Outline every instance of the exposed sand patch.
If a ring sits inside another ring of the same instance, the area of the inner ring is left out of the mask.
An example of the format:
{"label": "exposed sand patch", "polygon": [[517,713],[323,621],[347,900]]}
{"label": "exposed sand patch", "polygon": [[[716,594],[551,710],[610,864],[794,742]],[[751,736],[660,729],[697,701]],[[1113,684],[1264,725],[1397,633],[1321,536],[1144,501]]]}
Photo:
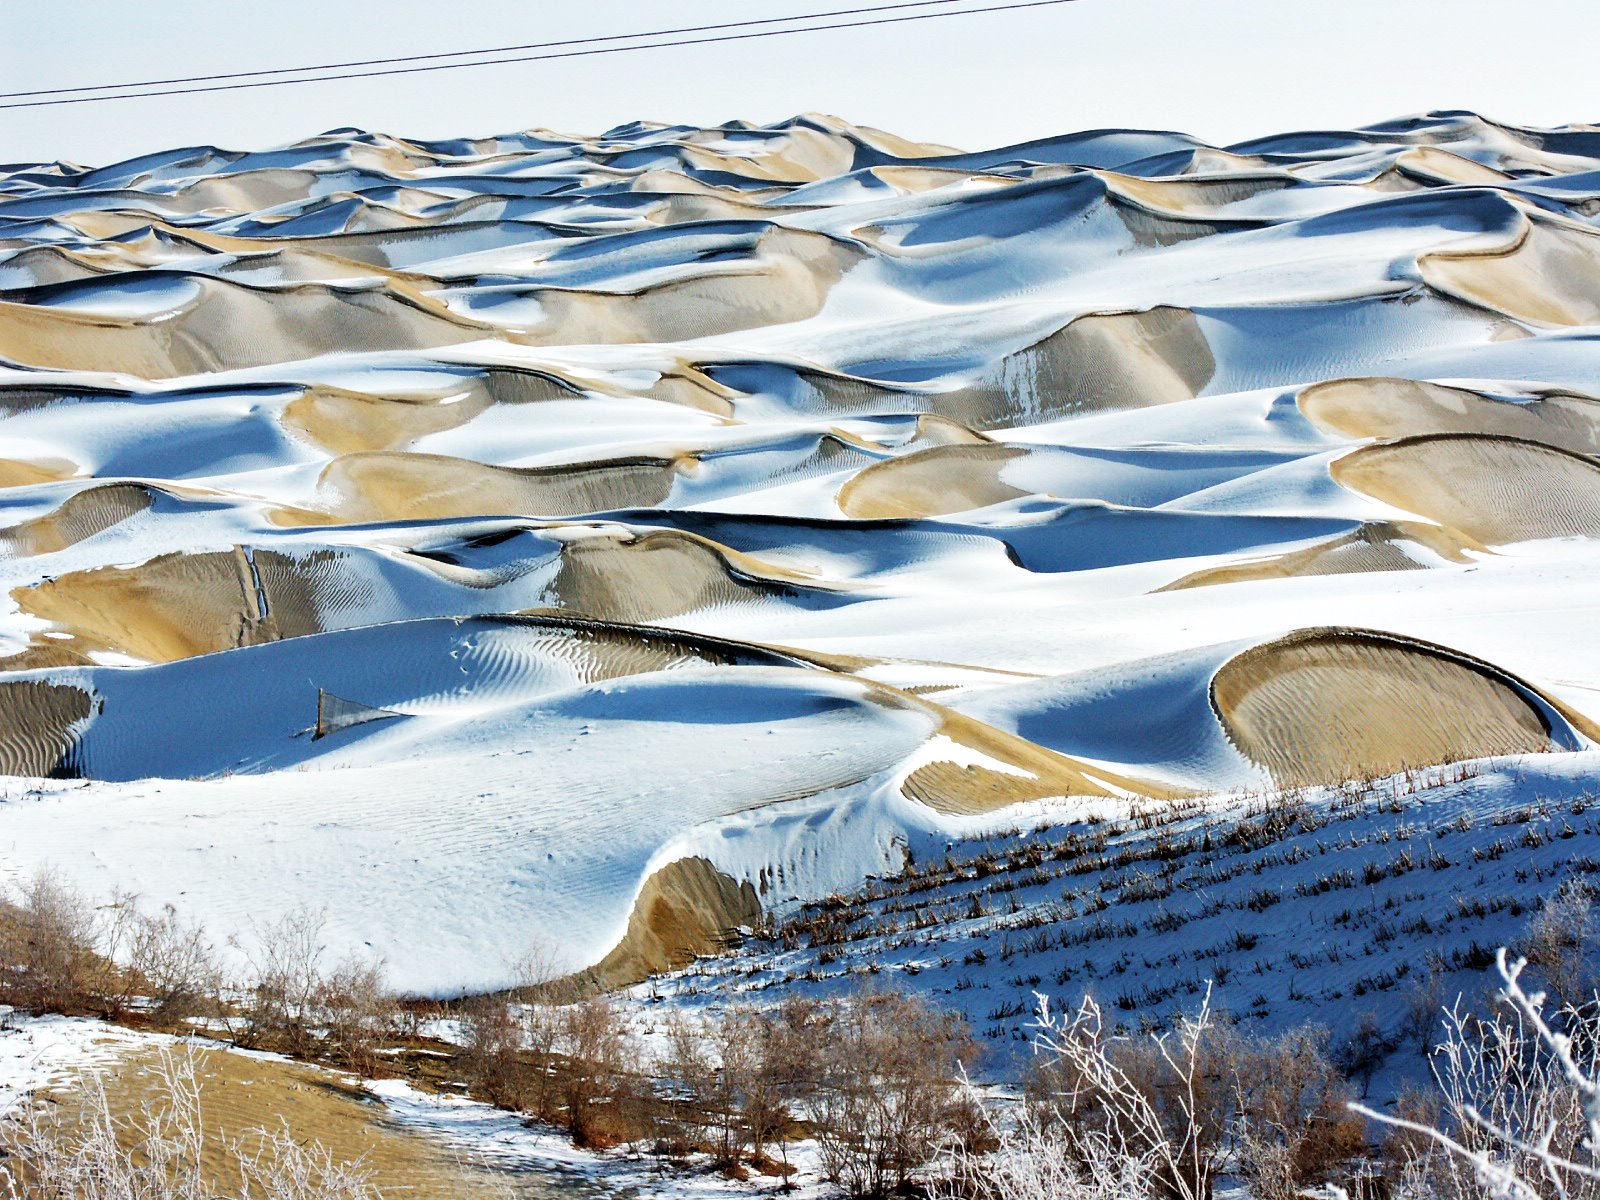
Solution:
{"label": "exposed sand patch", "polygon": [[73,478],[79,473],[76,465],[61,459],[28,460],[22,459],[0,459],[0,488],[27,486],[43,483],[56,482]]}
{"label": "exposed sand patch", "polygon": [[163,555],[134,567],[106,567],[70,573],[12,592],[19,609],[73,634],[74,651],[110,650],[150,662],[164,662],[321,631],[316,592],[331,572],[335,554],[320,550],[297,559],[272,551],[235,547],[232,551]]}
{"label": "exposed sand patch", "polygon": [[1280,786],[1325,784],[1389,774],[1413,768],[1494,755],[1543,752],[1554,748],[1547,719],[1530,699],[1534,690],[1498,668],[1436,646],[1377,632],[1311,628],[1245,651],[1224,664],[1212,681],[1212,701],[1230,738],[1243,754],[1267,768]]}
{"label": "exposed sand patch", "polygon": [[1027,456],[1027,449],[993,443],[935,446],[870,465],[845,482],[836,496],[840,511],[854,519],[892,519],[929,517],[975,509],[1027,495],[1026,491],[1001,481],[1000,470],[1006,463]]}
{"label": "exposed sand patch", "polygon": [[1513,178],[1504,172],[1439,147],[1423,145],[1404,150],[1395,160],[1395,168],[1431,184],[1496,184],[1508,182]]}
{"label": "exposed sand patch", "polygon": [[1083,315],[1043,340],[1002,360],[983,384],[935,397],[928,410],[981,430],[1077,414],[1156,406],[1191,399],[1210,381],[1217,365],[1194,313],[1182,308],[1156,307],[1145,311]]}
{"label": "exposed sand patch", "polygon": [[[872,169],[873,175],[899,192],[910,195],[920,194],[977,177],[978,172],[925,165],[911,166],[881,165]],[[987,177],[999,181],[1001,177],[991,176]]]}
{"label": "exposed sand patch", "polygon": [[[459,1162],[446,1147],[391,1120],[381,1103],[336,1073],[303,1064],[253,1057],[221,1049],[180,1048],[177,1054],[194,1054],[203,1126],[208,1148],[200,1166],[212,1185],[224,1194],[235,1194],[242,1184],[232,1157],[221,1148],[225,1140],[241,1138],[247,1130],[285,1127],[297,1141],[320,1143],[339,1161],[360,1161],[384,1195],[466,1200],[482,1195],[491,1177],[487,1172]],[[130,1048],[102,1078],[113,1115],[132,1117],[145,1105],[165,1105],[158,1050]],[[51,1094],[69,1120],[82,1099],[76,1091],[58,1089]]]}
{"label": "exposed sand patch", "polygon": [[975,719],[921,699],[899,693],[909,701],[924,706],[941,718],[940,734],[1014,772],[983,765],[937,760],[914,769],[901,786],[904,794],[946,814],[981,814],[1031,800],[1060,796],[1176,798],[1188,794],[1184,789],[1111,771],[1059,753]]}
{"label": "exposed sand patch", "polygon": [[197,295],[171,311],[143,317],[113,317],[29,304],[0,303],[0,355],[31,366],[128,373],[159,379],[302,359],[336,351],[364,351],[437,347],[493,336],[493,328],[462,321],[439,304],[399,290],[394,284],[337,289],[317,284],[294,284],[272,289],[251,288],[215,279],[191,277]]}
{"label": "exposed sand patch", "polygon": [[702,411],[725,418],[733,418],[735,411],[732,390],[720,385],[684,361],[680,361],[675,368],[666,371],[643,393],[650,398]]}
{"label": "exposed sand patch", "polygon": [[536,323],[517,327],[517,340],[530,344],[603,344],[672,342],[803,320],[819,311],[833,283],[864,256],[859,249],[820,234],[775,228],[758,237],[753,255],[732,264],[711,264],[699,272],[632,292],[605,292],[581,289],[537,288],[530,291],[539,301],[543,318]]}
{"label": "exposed sand patch", "polygon": [[[27,282],[21,286],[43,286],[92,278],[104,273],[106,266],[96,260],[106,258],[105,254],[88,254],[57,246],[40,246],[21,250],[0,261],[7,273],[15,273],[25,275]],[[8,239],[0,242],[0,250],[8,248]]]}
{"label": "exposed sand patch", "polygon": [[1419,257],[1418,264],[1425,281],[1440,291],[1518,319],[1560,326],[1600,324],[1600,232],[1572,222],[1525,214],[1520,234],[1509,246],[1481,251],[1441,251]]}
{"label": "exposed sand patch", "polygon": [[782,138],[764,142],[759,154],[747,156],[730,154],[691,144],[682,147],[683,160],[686,166],[714,172],[728,172],[752,179],[794,183],[812,181],[850,171],[856,152],[847,139],[834,136],[823,130],[796,124],[786,129]]}
{"label": "exposed sand patch", "polygon": [[660,504],[667,499],[680,464],[668,459],[636,457],[538,468],[509,468],[444,456],[394,452],[348,454],[329,463],[318,483],[330,511],[346,522],[404,521],[491,514],[560,517]]}
{"label": "exposed sand patch", "polygon": [[54,512],[0,531],[0,552],[21,555],[47,554],[62,550],[149,509],[157,491],[147,485],[135,483],[114,483],[85,488],[64,501]]}
{"label": "exposed sand patch", "polygon": [[646,533],[587,536],[568,542],[562,549],[561,567],[550,589],[565,608],[622,622],[650,622],[709,607],[793,596],[801,586],[816,587],[816,581],[694,535],[670,529]]}
{"label": "exposed sand patch", "polygon": [[1135,203],[1154,213],[1192,219],[1214,216],[1221,208],[1253,197],[1278,191],[1293,186],[1293,178],[1284,172],[1264,172],[1257,170],[1246,173],[1216,174],[1204,178],[1192,177],[1147,178],[1108,171],[1098,173],[1114,197]]}
{"label": "exposed sand patch", "polygon": [[1330,464],[1332,477],[1341,485],[1437,522],[1465,538],[1487,545],[1560,537],[1600,537],[1600,462],[1535,442],[1506,437],[1440,434],[1360,448]]}
{"label": "exposed sand patch", "polygon": [[692,857],[675,861],[651,874],[645,881],[630,916],[625,937],[596,966],[580,975],[581,982],[609,990],[639,982],[654,974],[685,965],[695,957],[725,950],[738,939],[740,927],[754,925],[761,916],[761,903],[752,884],[735,880],[704,858]]}
{"label": "exposed sand patch", "polygon": [[924,414],[917,417],[916,434],[904,447],[918,449],[949,445],[984,445],[991,441],[987,436],[951,419],[932,414]]}
{"label": "exposed sand patch", "polygon": [[85,653],[62,641],[52,639],[28,644],[15,653],[0,658],[0,671],[27,671],[66,667],[93,666],[93,660]]}
{"label": "exposed sand patch", "polygon": [[295,201],[304,197],[317,181],[317,175],[311,170],[279,167],[204,176],[172,193],[163,194],[160,199],[170,213],[189,215],[212,209],[220,209],[233,212],[249,212]]}
{"label": "exposed sand patch", "polygon": [[94,698],[83,689],[36,680],[0,680],[0,775],[43,777],[56,775],[69,759],[78,729],[94,714]]}
{"label": "exposed sand patch", "polygon": [[1378,377],[1335,380],[1305,388],[1297,398],[1301,411],[1317,426],[1345,436],[1389,440],[1443,433],[1498,435],[1533,441],[1584,454],[1600,453],[1600,399],[1572,392],[1552,391],[1522,404],[1499,400],[1469,390],[1414,380]]}
{"label": "exposed sand patch", "polygon": [[386,245],[439,238],[436,228],[411,226],[379,233],[335,233],[319,237],[235,236],[197,227],[172,225],[152,215],[92,210],[70,214],[69,222],[89,236],[104,239],[126,239],[142,230],[168,248],[167,257],[176,257],[175,250],[199,251],[238,257],[239,265],[219,270],[224,275],[253,271],[269,262],[284,261],[282,281],[371,280],[375,275],[398,283],[431,284],[429,277],[390,268]]}
{"label": "exposed sand patch", "polygon": [[1145,311],[1085,314],[1033,344],[997,360],[970,383],[940,391],[923,390],[815,368],[794,369],[795,390],[785,399],[798,410],[843,415],[923,413],[976,432],[1079,414],[1153,406],[1191,399],[1211,380],[1217,365],[1197,319],[1188,309],[1160,305]]}
{"label": "exposed sand patch", "polygon": [[1469,551],[1487,552],[1487,548],[1465,539],[1450,530],[1419,522],[1396,522],[1364,522],[1357,530],[1307,548],[1259,560],[1233,563],[1197,571],[1154,590],[1160,592],[1249,581],[1341,574],[1426,569],[1426,565],[1407,555],[1402,543],[1416,543],[1451,561],[1467,562]]}
{"label": "exposed sand patch", "polygon": [[451,395],[389,397],[373,395],[327,385],[307,389],[281,411],[284,425],[336,454],[369,451],[404,450],[419,437],[461,427],[485,410],[490,402],[486,389],[470,387]]}
{"label": "exposed sand patch", "polygon": [[577,668],[579,676],[587,683],[686,666],[723,666],[744,665],[804,668],[810,665],[801,659],[772,648],[678,630],[635,625],[554,611],[541,611],[494,618],[525,627],[537,638],[549,639],[549,650]]}

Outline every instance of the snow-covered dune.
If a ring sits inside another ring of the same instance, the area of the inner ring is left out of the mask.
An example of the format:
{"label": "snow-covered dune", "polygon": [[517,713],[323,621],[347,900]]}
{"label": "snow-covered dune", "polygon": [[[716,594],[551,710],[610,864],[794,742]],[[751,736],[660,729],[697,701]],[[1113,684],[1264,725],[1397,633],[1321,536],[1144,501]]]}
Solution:
{"label": "snow-covered dune", "polygon": [[1600,750],[1600,130],[1524,129],[1448,111],[1357,130],[1290,134],[1222,148],[1172,133],[1104,130],[967,154],[812,115],[766,127],[629,125],[589,139],[541,131],[434,143],[342,130],[264,153],[190,148],[93,169],[55,162],[0,173],[0,772],[0,870],[54,864],[96,890],[126,886],[237,936],[292,904],[326,905],[333,939],[383,953],[396,986],[435,993],[498,986],[533,942],[566,966],[624,978],[680,960],[760,910],[845,889],[900,866],[909,839],[1006,825],[1010,806],[1046,801],[1062,816],[1220,792],[1311,785],[1484,757]]}

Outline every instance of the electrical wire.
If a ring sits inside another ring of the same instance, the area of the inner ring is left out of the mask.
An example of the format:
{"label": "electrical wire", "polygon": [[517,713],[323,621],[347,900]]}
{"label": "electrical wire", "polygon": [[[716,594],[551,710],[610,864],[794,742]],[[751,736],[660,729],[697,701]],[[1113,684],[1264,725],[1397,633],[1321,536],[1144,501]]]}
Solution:
{"label": "electrical wire", "polygon": [[[806,33],[884,25],[1064,5],[1078,0],[1024,0],[1020,2],[944,11],[733,34],[566,51],[466,62],[388,68],[384,70],[229,83],[211,83],[203,86],[120,92],[112,94],[0,103],[0,110],[57,106],[351,80],[625,53],[634,51],[733,42]],[[421,61],[433,56],[409,56],[394,61]]]}
{"label": "electrical wire", "polygon": [[628,41],[848,16],[959,3],[964,0],[911,0],[906,2],[751,20],[541,42],[518,44],[460,51],[334,62],[295,67],[178,77],[118,83],[0,93],[0,100],[89,92],[147,88],[199,82],[210,82],[319,71],[336,71],[351,68],[456,58],[467,58],[580,45]]}

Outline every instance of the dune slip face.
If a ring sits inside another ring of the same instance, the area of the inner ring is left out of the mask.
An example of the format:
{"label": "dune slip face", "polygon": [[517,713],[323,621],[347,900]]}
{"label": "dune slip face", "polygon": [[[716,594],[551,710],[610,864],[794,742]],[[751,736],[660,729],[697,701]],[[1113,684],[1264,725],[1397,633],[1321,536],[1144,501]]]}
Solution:
{"label": "dune slip face", "polygon": [[631,124],[591,138],[542,131],[433,142],[342,129],[268,152],[188,147],[94,169],[60,162],[0,167],[0,872],[12,877],[50,863],[93,892],[121,886],[202,919],[219,940],[299,903],[327,908],[330,946],[381,953],[396,988],[435,995],[498,988],[532,945],[562,969],[625,984],[723,946],[762,916],[902,869],[909,844],[1252,792],[1310,788],[1494,756],[1585,755],[1600,739],[1600,128],[1527,129],[1446,111],[1356,130],[1292,133],[1219,148],[1173,133],[1108,129],[967,153],[812,114],[769,126]]}

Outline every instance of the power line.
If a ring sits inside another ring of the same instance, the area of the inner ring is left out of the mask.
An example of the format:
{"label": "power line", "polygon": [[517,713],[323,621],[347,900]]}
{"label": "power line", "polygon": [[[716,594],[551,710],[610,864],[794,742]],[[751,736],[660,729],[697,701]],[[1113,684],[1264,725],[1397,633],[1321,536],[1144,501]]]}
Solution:
{"label": "power line", "polygon": [[[624,53],[633,51],[740,41],[797,34],[892,24],[1069,4],[1077,0],[1025,0],[1018,2],[963,9],[815,25],[669,41],[661,41],[467,62],[389,68],[384,70],[229,83],[148,91],[128,91],[110,95],[78,96],[60,99],[28,100],[0,104],[0,110],[56,106],[349,80]],[[408,56],[390,61],[420,61],[436,56]],[[86,89],[61,89],[65,91],[81,91]]]}
{"label": "power line", "polygon": [[200,82],[222,81],[318,71],[333,71],[351,68],[551,49],[577,45],[619,42],[796,22],[959,3],[963,0],[912,0],[906,2],[751,20],[552,41],[509,45],[471,50],[334,62],[296,67],[180,77],[118,83],[0,93],[0,100],[153,87]]}

